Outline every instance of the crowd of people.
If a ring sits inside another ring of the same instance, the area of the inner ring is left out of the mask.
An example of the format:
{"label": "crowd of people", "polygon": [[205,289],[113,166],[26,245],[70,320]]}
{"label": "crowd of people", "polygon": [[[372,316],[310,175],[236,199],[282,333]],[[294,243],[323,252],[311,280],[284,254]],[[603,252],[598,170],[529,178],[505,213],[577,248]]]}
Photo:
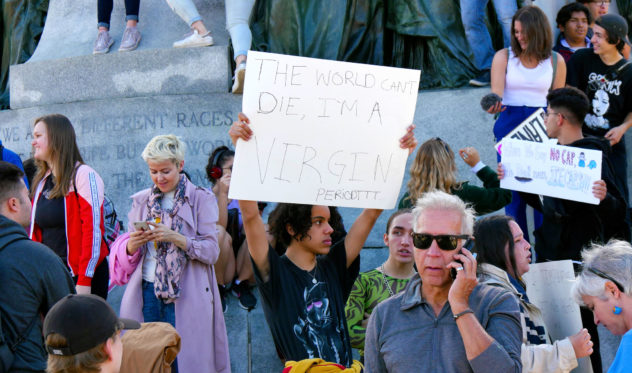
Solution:
{"label": "crowd of people", "polygon": [[[278,203],[265,223],[262,213],[266,203],[228,199],[235,152],[226,146],[212,151],[205,169],[212,188],[194,185],[185,174],[185,144],[174,134],[153,137],[141,153],[153,184],[131,196],[127,232],[107,239],[104,215],[105,189],[100,175],[83,161],[72,122],[60,113],[35,118],[32,128],[33,168],[25,174],[21,160],[7,149],[1,149],[0,178],[0,371],[74,372],[79,371],[121,372],[123,347],[121,330],[141,328],[139,323],[162,323],[178,333],[177,356],[171,353],[166,366],[176,372],[231,372],[225,317],[227,293],[234,292],[244,310],[257,307],[255,287],[279,357],[292,372],[333,366],[359,372],[490,372],[567,372],[578,366],[578,359],[590,356],[593,371],[603,372],[596,325],[601,323],[614,334],[624,336],[609,372],[625,372],[632,356],[632,255],[625,133],[632,124],[632,67],[624,56],[629,53],[628,24],[622,17],[602,11],[608,0],[571,3],[559,10],[556,21],[561,32],[556,43],[547,18],[540,8],[496,9],[506,28],[507,47],[480,59],[482,73],[478,86],[488,73],[492,92],[484,97],[487,112],[496,115],[493,133],[498,142],[541,107],[547,135],[561,145],[602,151],[601,177],[591,186],[598,205],[505,190],[499,186],[506,173],[501,161],[495,170],[481,162],[478,150],[467,146],[457,153],[483,183],[482,187],[457,180],[455,153],[447,141],[432,137],[418,147],[413,124],[403,133],[398,146],[415,154],[406,191],[382,232],[389,256],[379,267],[360,274],[360,253],[382,210],[364,209],[346,230],[337,207]],[[551,340],[538,305],[530,302],[523,277],[532,262],[568,259],[582,263],[572,295],[581,307],[583,328],[561,340]],[[251,11],[254,1],[235,2],[229,29],[244,39],[235,47],[236,93],[242,89],[249,35],[246,22],[234,20]],[[168,3],[194,30],[177,46],[210,45],[213,41],[191,1],[173,0]],[[96,44],[108,49],[113,44],[107,32],[112,3],[99,0],[99,35]],[[138,43],[138,1],[126,1],[128,28],[121,44]],[[249,118],[241,112],[229,131],[233,144],[254,138]],[[126,285],[118,317],[105,301],[110,284]],[[528,230],[526,205],[534,209],[534,232]],[[480,10],[462,7],[464,19]],[[360,362],[353,359],[352,347],[360,350]],[[482,216],[504,208],[505,215]],[[475,24],[467,32],[476,35]]]}

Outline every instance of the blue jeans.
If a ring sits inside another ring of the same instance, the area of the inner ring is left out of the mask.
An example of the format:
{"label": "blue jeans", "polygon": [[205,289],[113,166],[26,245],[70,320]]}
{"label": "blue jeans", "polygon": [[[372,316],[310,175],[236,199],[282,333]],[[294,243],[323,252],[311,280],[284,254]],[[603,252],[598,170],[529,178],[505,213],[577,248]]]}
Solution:
{"label": "blue jeans", "polygon": [[252,42],[252,35],[249,26],[249,20],[255,0],[228,0],[225,2],[226,18],[226,27],[230,34],[234,52],[233,56],[234,60],[238,55],[247,55],[248,50],[250,50]]}
{"label": "blue jeans", "polygon": [[[143,280],[142,283],[143,305],[142,311],[143,313],[144,322],[165,322],[171,324],[175,329],[175,303],[170,303],[168,304],[157,298],[154,292],[154,283]],[[177,362],[177,358],[172,364],[172,373],[178,373]]]}
{"label": "blue jeans", "polygon": [[[493,48],[491,38],[485,23],[485,19],[486,7],[489,0],[460,0],[461,16],[467,39],[474,56],[474,63],[477,69],[481,70],[490,69],[495,50]],[[503,39],[505,48],[510,45],[511,24],[512,18],[517,9],[517,4],[516,0],[492,0],[498,20],[502,27],[503,31]]]}
{"label": "blue jeans", "polygon": [[201,17],[195,5],[192,0],[166,0],[167,3],[176,14],[180,17],[190,26],[195,22],[200,21]]}

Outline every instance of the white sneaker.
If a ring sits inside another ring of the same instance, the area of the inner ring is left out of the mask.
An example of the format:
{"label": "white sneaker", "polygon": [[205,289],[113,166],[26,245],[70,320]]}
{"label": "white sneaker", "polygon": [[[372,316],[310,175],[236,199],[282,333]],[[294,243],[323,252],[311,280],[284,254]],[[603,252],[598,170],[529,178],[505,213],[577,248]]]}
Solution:
{"label": "white sneaker", "polygon": [[173,43],[173,47],[177,48],[190,47],[200,47],[209,46],[213,45],[213,39],[210,32],[203,36],[199,35],[198,30],[193,30],[193,32],[187,35],[183,40],[177,41]]}
{"label": "white sneaker", "polygon": [[235,75],[233,78],[234,82],[232,88],[232,93],[235,94],[242,94],[243,92],[244,86],[244,82],[246,70],[246,62],[241,62],[235,71]]}

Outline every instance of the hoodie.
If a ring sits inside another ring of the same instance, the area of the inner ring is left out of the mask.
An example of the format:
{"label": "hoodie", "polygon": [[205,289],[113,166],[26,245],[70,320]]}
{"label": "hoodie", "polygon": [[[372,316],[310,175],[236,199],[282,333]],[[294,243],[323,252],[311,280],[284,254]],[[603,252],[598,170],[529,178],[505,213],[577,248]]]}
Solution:
{"label": "hoodie", "polygon": [[26,332],[31,321],[35,319],[35,324],[25,336],[24,341],[17,346],[10,372],[21,372],[26,371],[45,372],[47,356],[42,335],[42,321],[47,312],[58,300],[71,293],[75,293],[73,281],[68,271],[60,258],[44,245],[30,240],[24,228],[12,220],[0,215],[0,317],[2,321],[2,332],[8,343],[13,343]]}

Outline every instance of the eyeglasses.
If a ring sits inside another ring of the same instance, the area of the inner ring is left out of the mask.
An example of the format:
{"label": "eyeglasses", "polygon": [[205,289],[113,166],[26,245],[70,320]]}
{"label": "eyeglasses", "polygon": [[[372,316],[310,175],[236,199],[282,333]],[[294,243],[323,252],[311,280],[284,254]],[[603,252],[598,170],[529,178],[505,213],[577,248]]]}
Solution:
{"label": "eyeglasses", "polygon": [[590,2],[592,3],[599,4],[602,6],[611,4],[611,0],[594,0]]}
{"label": "eyeglasses", "polygon": [[543,114],[544,119],[547,120],[550,115],[557,115],[564,116],[560,113],[550,111],[552,112],[550,112],[548,111]]}
{"label": "eyeglasses", "polygon": [[412,232],[411,234],[414,246],[419,249],[428,249],[431,245],[433,240],[437,240],[436,241],[438,245],[441,250],[448,251],[454,250],[457,248],[458,240],[461,239],[465,239],[469,238],[469,235],[433,235],[425,233],[416,233]]}
{"label": "eyeglasses", "polygon": [[613,282],[622,293],[625,293],[624,287],[620,283],[610,276],[602,272],[601,271],[591,267],[586,267],[587,271],[591,272],[599,277]]}

